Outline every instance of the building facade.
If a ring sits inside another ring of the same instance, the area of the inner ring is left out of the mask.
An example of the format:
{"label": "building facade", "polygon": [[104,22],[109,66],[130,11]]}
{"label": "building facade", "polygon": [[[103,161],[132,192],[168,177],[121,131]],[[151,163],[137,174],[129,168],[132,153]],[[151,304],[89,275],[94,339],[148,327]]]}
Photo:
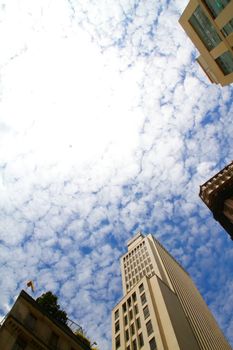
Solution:
{"label": "building facade", "polygon": [[212,83],[220,83],[222,86],[230,84],[233,82],[233,0],[190,0],[179,21],[181,25],[200,53],[200,55],[197,59],[198,62]]}
{"label": "building facade", "polygon": [[16,301],[12,308],[1,323],[0,326],[0,349],[3,350],[91,350],[91,348],[82,337],[75,335],[75,331],[80,328],[73,322],[68,322],[68,326],[57,321],[44,312],[44,311],[33,298],[32,298],[24,291],[22,291]]}
{"label": "building facade", "polygon": [[128,252],[121,257],[122,280],[124,295],[120,302],[115,306],[112,312],[112,350],[118,350],[188,350],[230,350],[231,348],[202,297],[188,274],[180,265],[151,234],[144,236],[140,232],[128,242]]}
{"label": "building facade", "polygon": [[228,233],[233,240],[233,162],[232,162],[206,182],[200,186],[200,191],[199,196],[207,206],[212,212],[214,217],[222,226]]}

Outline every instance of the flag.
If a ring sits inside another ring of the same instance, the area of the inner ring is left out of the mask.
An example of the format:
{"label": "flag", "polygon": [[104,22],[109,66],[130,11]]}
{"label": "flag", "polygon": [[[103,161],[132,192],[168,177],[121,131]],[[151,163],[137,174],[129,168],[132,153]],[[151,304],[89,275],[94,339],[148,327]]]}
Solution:
{"label": "flag", "polygon": [[32,292],[34,292],[34,284],[32,280],[31,280],[27,282],[27,287],[31,287]]}

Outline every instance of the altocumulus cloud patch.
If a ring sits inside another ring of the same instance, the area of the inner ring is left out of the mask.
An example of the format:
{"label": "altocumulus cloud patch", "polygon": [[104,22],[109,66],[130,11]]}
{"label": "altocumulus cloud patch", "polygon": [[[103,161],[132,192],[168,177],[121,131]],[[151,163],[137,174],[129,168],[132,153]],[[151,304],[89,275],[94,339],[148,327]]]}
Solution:
{"label": "altocumulus cloud patch", "polygon": [[121,296],[119,257],[125,250],[125,242],[138,228],[147,233],[152,232],[184,266],[192,276],[227,337],[232,344],[232,322],[232,245],[226,234],[213,219],[198,197],[199,185],[232,159],[232,87],[221,88],[210,84],[194,60],[197,53],[177,23],[186,1],[167,2],[107,1],[73,1],[60,0],[33,4],[27,1],[1,3],[1,57],[0,186],[1,192],[0,205],[1,315],[5,314],[29,277],[36,283],[36,296],[48,289],[59,295],[61,303],[73,319],[80,323],[101,349],[111,349],[110,313],[113,306]]}

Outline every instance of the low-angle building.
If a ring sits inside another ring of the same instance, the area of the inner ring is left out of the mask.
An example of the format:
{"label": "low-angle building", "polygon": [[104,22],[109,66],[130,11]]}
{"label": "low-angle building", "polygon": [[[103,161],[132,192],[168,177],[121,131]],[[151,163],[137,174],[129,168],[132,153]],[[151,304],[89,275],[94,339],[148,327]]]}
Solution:
{"label": "low-angle building", "polygon": [[121,265],[123,289],[123,298],[114,308],[112,312],[112,350],[135,350],[139,349],[152,350],[179,350],[196,350],[200,349],[211,350],[230,350],[231,348],[206,304],[189,275],[182,267],[151,234],[144,236],[140,232],[128,242],[128,252],[121,257]]}
{"label": "low-angle building", "polygon": [[232,162],[202,185],[200,187],[200,197],[207,206],[212,212],[214,217],[222,226],[228,233],[233,240],[233,162]]}
{"label": "low-angle building", "polygon": [[67,325],[57,321],[46,313],[35,300],[28,295],[25,291],[21,291],[21,292],[9,313],[5,317],[0,326],[0,349],[3,350],[70,350],[90,350],[90,346],[86,343],[85,339],[74,334],[81,329],[77,324],[69,320],[68,321]]}
{"label": "low-angle building", "polygon": [[190,0],[179,21],[181,25],[200,53],[200,56],[196,59],[209,78],[211,82],[221,84],[222,86],[230,84],[233,82],[233,0]]}

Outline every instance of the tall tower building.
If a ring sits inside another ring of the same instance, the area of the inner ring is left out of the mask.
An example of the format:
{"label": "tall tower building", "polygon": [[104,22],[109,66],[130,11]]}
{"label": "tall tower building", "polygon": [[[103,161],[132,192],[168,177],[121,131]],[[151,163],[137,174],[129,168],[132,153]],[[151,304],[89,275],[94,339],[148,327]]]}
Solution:
{"label": "tall tower building", "polygon": [[233,240],[233,162],[232,162],[224,168],[205,183],[200,186],[200,192],[199,194],[204,203],[205,203],[212,212],[214,217],[222,226],[228,233]]}
{"label": "tall tower building", "polygon": [[200,53],[200,56],[196,59],[212,83],[220,83],[222,86],[233,83],[233,0],[190,0],[179,21],[181,25]]}
{"label": "tall tower building", "polygon": [[115,306],[112,312],[112,350],[180,350],[230,350],[231,348],[202,297],[188,274],[181,266],[151,234],[144,236],[139,231],[128,243],[128,252],[121,257],[122,280],[124,295],[120,302]]}

